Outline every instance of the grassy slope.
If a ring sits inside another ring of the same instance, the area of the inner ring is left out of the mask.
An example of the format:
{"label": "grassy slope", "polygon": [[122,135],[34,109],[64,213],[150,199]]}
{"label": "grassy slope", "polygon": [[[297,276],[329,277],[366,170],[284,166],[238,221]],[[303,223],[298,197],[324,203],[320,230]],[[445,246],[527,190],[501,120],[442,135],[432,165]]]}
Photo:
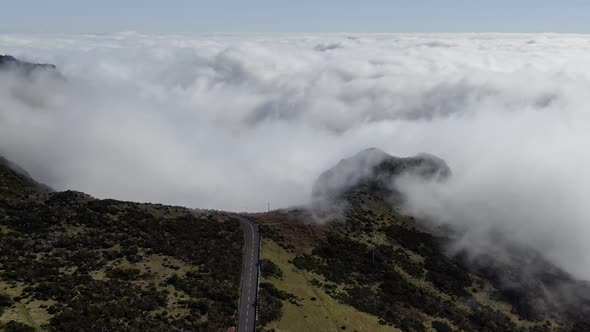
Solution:
{"label": "grassy slope", "polygon": [[324,280],[321,276],[310,272],[299,270],[290,262],[296,256],[287,251],[272,240],[264,239],[262,247],[262,258],[268,259],[277,264],[284,274],[283,278],[265,278],[261,280],[273,283],[278,289],[295,295],[298,299],[299,306],[284,300],[284,314],[280,321],[272,323],[265,328],[280,331],[341,331],[344,325],[348,331],[400,331],[392,327],[379,324],[377,317],[361,312],[350,306],[339,302],[326,293],[323,288],[310,284],[311,279]]}
{"label": "grassy slope", "polygon": [[[345,324],[347,331],[393,331],[397,329],[392,326],[379,325],[379,317],[367,313],[359,307],[350,306],[341,300],[347,287],[372,285],[362,283],[363,278],[352,277],[348,282],[327,282],[326,277],[307,269],[298,268],[292,263],[296,256],[314,256],[311,249],[320,247],[325,241],[325,234],[319,239],[294,235],[298,226],[304,235],[314,226],[304,223],[311,221],[303,213],[297,212],[297,218],[293,218],[293,211],[258,215],[258,221],[267,226],[266,238],[263,243],[262,256],[276,263],[286,275],[282,279],[274,278],[269,279],[277,288],[291,293],[300,298],[299,307],[285,300],[282,318],[268,325],[267,330],[286,331],[337,331]],[[437,287],[427,278],[427,274],[420,275],[411,271],[417,267],[428,272],[424,263],[426,259],[422,254],[392,240],[386,233],[389,226],[393,225],[412,230],[416,224],[412,218],[400,215],[383,202],[367,195],[357,193],[353,199],[355,213],[347,215],[347,222],[341,222],[340,227],[334,227],[328,232],[360,244],[370,250],[380,246],[389,247],[398,252],[404,259],[393,263],[392,270],[397,272],[403,280],[436,301],[450,301],[461,316],[469,316],[476,304],[491,317],[489,321],[500,318],[503,323],[496,326],[496,330],[505,330],[510,326],[515,329],[549,331],[560,330],[559,326],[554,320],[529,321],[516,314],[510,304],[494,298],[489,294],[495,290],[487,282],[474,282],[479,279],[471,274],[470,286],[465,288],[468,302],[455,295]],[[462,330],[444,315],[432,314],[413,309],[406,311],[400,309],[399,316],[415,317],[423,325],[417,330],[436,331],[431,324],[435,321],[444,322],[454,330]],[[335,291],[326,293],[324,287],[309,282],[314,279],[329,284],[335,285]],[[308,300],[315,296],[316,301]],[[325,232],[319,229],[318,234]]]}

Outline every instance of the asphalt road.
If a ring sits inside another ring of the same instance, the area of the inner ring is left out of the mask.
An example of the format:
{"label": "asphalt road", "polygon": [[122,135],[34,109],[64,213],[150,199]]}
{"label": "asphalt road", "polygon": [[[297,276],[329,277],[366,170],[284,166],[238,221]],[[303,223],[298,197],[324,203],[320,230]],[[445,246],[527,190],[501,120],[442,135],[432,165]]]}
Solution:
{"label": "asphalt road", "polygon": [[256,323],[257,313],[257,300],[258,296],[260,239],[259,227],[252,221],[246,218],[239,216],[235,217],[241,222],[244,230],[244,238],[245,242],[244,251],[244,257],[243,261],[239,307],[237,332],[254,332]]}

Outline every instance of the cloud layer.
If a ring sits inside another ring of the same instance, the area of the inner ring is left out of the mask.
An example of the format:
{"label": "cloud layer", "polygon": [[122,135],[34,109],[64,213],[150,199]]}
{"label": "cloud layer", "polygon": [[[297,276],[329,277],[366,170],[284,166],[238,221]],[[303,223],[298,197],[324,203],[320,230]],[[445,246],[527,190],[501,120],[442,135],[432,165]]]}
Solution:
{"label": "cloud layer", "polygon": [[22,165],[38,179],[58,189],[76,189],[101,197],[169,203],[194,207],[257,211],[265,209],[267,201],[275,208],[307,203],[314,179],[326,168],[366,147],[375,146],[399,157],[427,151],[444,159],[453,170],[453,180],[445,187],[425,187],[407,183],[413,213],[434,216],[481,234],[498,227],[513,238],[542,247],[555,260],[581,276],[590,277],[589,212],[586,201],[590,193],[590,152],[585,148],[590,139],[590,37],[579,35],[496,35],[488,34],[402,35],[226,35],[166,36],[125,33],[110,35],[0,35],[0,52],[31,61],[56,64],[66,79],[62,81],[41,75],[31,83],[7,74],[0,75],[0,154]]}

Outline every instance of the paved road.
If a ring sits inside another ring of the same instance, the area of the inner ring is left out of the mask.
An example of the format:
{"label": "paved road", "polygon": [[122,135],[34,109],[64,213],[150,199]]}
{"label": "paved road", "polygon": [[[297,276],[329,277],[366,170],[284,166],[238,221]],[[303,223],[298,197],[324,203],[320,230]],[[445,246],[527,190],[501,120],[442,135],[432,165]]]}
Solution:
{"label": "paved road", "polygon": [[239,216],[235,217],[241,222],[244,230],[244,236],[245,243],[244,250],[244,257],[242,269],[241,288],[238,317],[238,325],[237,332],[251,332],[255,331],[257,312],[256,304],[258,295],[259,271],[260,236],[258,226],[252,221],[246,218]]}

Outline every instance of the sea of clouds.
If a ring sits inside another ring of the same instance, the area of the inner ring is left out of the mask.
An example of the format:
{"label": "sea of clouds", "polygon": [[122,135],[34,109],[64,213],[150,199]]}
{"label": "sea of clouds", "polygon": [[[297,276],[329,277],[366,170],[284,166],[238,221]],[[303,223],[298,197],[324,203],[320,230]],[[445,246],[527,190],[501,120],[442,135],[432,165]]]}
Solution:
{"label": "sea of clouds", "polygon": [[75,189],[100,197],[167,203],[202,208],[256,211],[289,206],[308,203],[313,182],[320,173],[340,160],[368,147],[378,147],[393,155],[406,156],[427,152],[443,158],[453,170],[453,178],[443,185],[401,181],[410,198],[408,208],[412,213],[470,229],[474,235],[465,239],[476,243],[486,233],[500,229],[506,236],[542,249],[553,260],[579,276],[590,278],[590,74],[590,36],[549,34],[457,34],[203,35],[191,36],[122,33],[106,35],[0,35],[0,52],[30,61],[55,64],[64,78],[40,75],[28,80],[9,74],[0,74],[0,154],[26,168],[34,177],[58,190]]}

